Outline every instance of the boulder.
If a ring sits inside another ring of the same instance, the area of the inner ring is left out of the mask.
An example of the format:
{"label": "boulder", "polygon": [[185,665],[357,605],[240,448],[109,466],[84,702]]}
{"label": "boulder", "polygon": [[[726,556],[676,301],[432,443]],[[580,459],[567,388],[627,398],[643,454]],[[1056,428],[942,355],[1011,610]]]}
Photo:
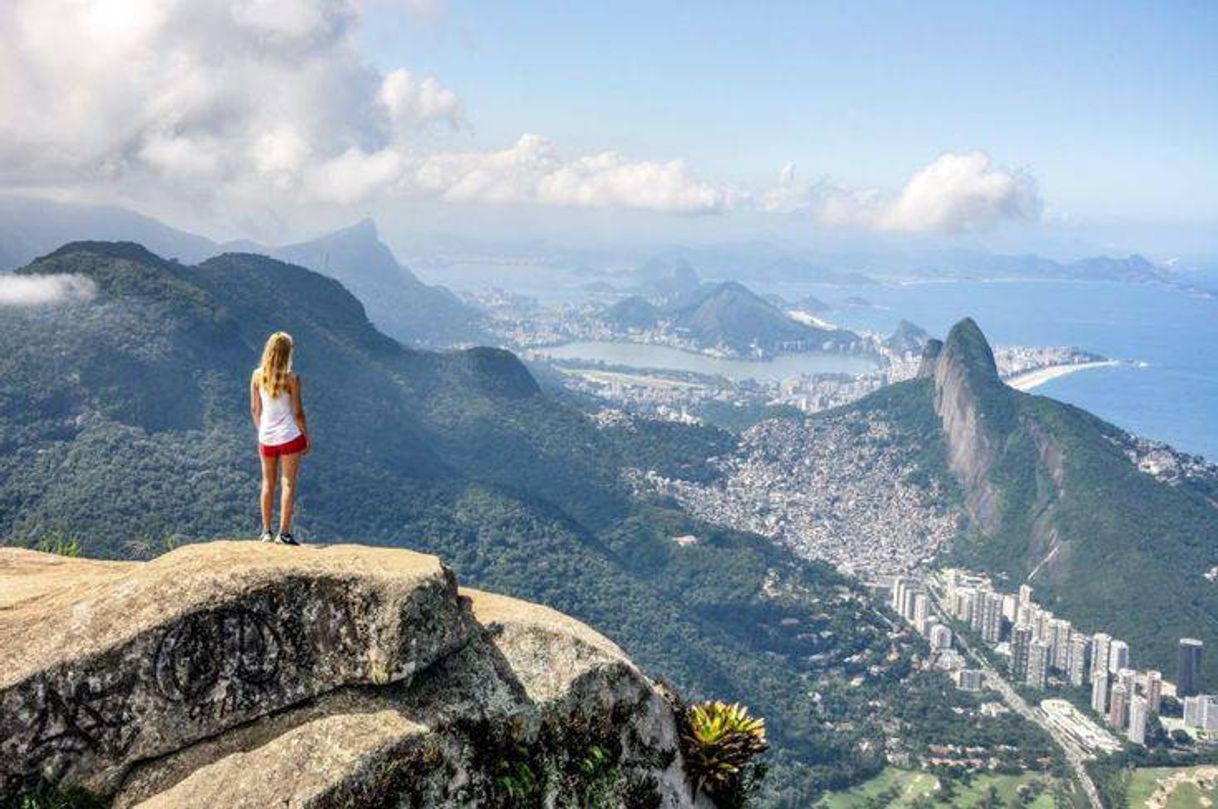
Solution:
{"label": "boulder", "polygon": [[355,546],[288,548],[243,541],[188,545],[148,563],[101,562],[0,548],[0,646],[11,652],[0,675],[0,771],[4,800],[33,779],[86,788],[124,807],[305,807],[525,805],[691,806],[671,703],[612,642],[575,620],[544,607],[456,586],[455,577],[435,558],[404,551]]}

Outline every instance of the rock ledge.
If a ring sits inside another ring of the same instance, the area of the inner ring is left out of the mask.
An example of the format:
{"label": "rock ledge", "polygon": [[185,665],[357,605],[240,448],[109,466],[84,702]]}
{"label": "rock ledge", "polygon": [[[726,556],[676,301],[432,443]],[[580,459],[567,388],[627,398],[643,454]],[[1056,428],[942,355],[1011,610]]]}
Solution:
{"label": "rock ledge", "polygon": [[0,674],[0,804],[33,780],[84,787],[124,807],[306,807],[523,805],[692,806],[678,750],[676,723],[668,700],[609,640],[567,616],[533,604],[457,587],[454,575],[435,558],[406,551],[350,545],[298,548],[222,541],[183,547],[151,562],[104,562],[0,548],[0,646],[7,653]]}

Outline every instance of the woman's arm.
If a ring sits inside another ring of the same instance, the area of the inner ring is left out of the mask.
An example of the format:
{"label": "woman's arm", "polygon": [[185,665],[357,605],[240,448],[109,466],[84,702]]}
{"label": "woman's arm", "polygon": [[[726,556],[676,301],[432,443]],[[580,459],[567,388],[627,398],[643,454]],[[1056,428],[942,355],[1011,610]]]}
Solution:
{"label": "woman's arm", "polygon": [[261,398],[258,391],[257,370],[251,375],[250,386],[250,412],[254,428],[256,430],[260,427],[261,407]]}
{"label": "woman's arm", "polygon": [[306,445],[303,453],[307,454],[311,448],[311,440],[308,432],[305,414],[302,401],[301,388],[301,382],[298,374],[293,374],[292,379],[292,383],[290,391],[294,417],[298,427],[304,436],[306,441]]}

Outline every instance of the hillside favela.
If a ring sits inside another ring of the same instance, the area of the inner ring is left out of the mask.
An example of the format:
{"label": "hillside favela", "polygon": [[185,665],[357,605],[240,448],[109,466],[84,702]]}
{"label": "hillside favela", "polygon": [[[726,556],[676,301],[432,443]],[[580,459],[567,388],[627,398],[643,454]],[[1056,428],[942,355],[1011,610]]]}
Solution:
{"label": "hillside favela", "polygon": [[1218,806],[1218,21],[1218,5],[1200,2],[586,2],[446,0],[3,0],[0,24],[0,809],[1190,809]]}

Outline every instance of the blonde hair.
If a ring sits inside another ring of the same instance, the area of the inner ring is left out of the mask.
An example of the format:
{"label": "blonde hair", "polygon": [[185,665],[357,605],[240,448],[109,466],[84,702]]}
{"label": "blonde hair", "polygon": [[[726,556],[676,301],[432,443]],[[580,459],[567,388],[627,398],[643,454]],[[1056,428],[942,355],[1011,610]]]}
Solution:
{"label": "blonde hair", "polygon": [[293,344],[292,338],[288,333],[280,331],[269,336],[264,347],[257,377],[259,387],[271,397],[277,397],[287,389],[292,360]]}

